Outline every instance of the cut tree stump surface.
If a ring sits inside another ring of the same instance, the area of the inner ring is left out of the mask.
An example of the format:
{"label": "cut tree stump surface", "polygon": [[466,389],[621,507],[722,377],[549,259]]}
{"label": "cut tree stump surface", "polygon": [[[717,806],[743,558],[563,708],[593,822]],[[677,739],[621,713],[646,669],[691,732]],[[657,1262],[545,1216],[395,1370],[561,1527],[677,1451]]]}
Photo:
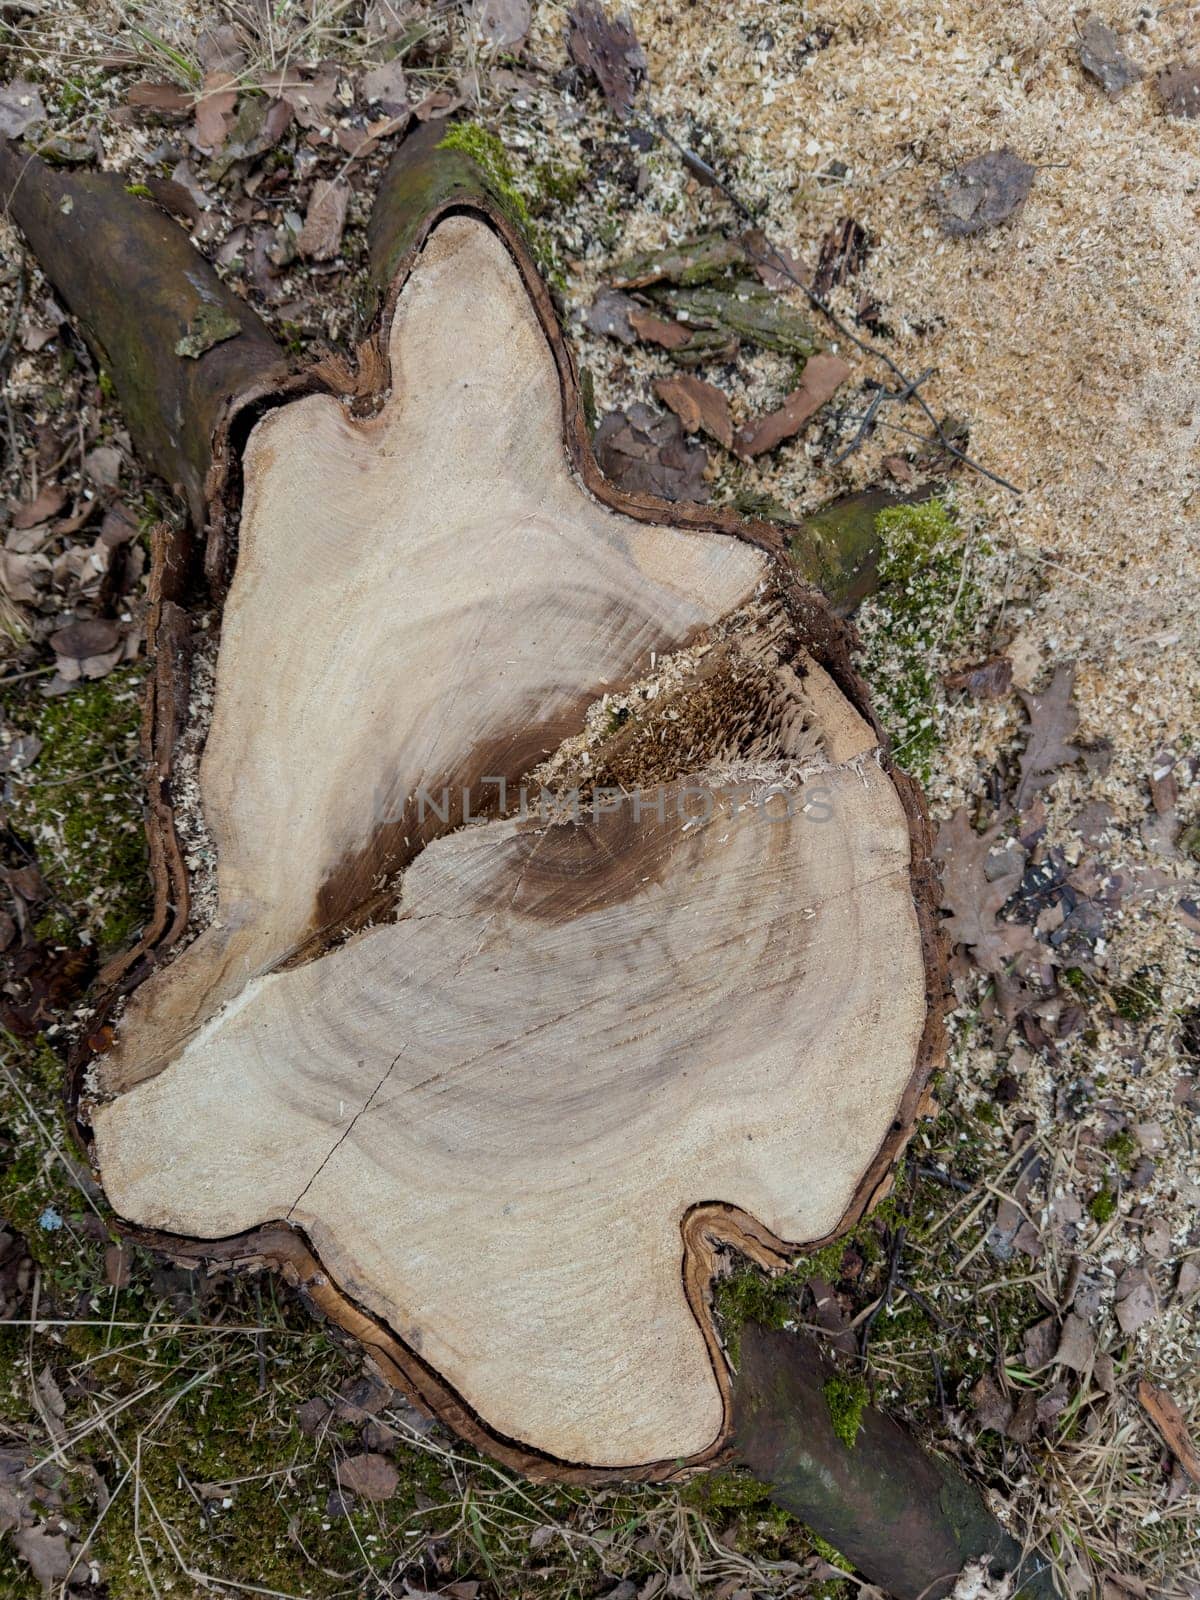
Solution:
{"label": "cut tree stump surface", "polygon": [[[399,1371],[507,1459],[633,1470],[709,1457],[729,1436],[729,1382],[705,1298],[719,1239],[767,1260],[828,1235],[867,1205],[908,1129],[936,1041],[939,1001],[920,806],[879,747],[825,606],[719,512],[648,507],[581,478],[565,444],[577,422],[549,315],[507,230],[476,209],[438,218],[395,300],[386,346],[392,385],[373,416],[316,393],[269,410],[248,437],[237,566],[222,614],[215,706],[201,770],[201,803],[218,858],[216,913],[207,927],[135,989],[89,1076],[84,1105],[105,1190],[120,1216],[148,1231],[213,1243],[259,1230],[265,1258],[286,1258],[280,1221],[302,1230],[319,1259],[307,1279],[319,1302],[333,1283],[361,1337],[364,1311],[400,1341]],[[500,815],[497,778],[528,788],[528,815]]]}

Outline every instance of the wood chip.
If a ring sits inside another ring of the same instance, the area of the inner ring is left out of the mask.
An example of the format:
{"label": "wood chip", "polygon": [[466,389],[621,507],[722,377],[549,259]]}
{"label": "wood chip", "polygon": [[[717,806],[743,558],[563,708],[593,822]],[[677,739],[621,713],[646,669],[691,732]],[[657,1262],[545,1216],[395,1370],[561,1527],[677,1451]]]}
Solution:
{"label": "wood chip", "polygon": [[817,353],[806,362],[799,385],[786,398],[781,408],[739,429],[734,448],[739,456],[748,459],[772,449],[785,439],[794,436],[833,395],[850,374],[851,367],[839,357],[828,353]]}
{"label": "wood chip", "polygon": [[1143,1377],[1138,1385],[1138,1399],[1163,1442],[1195,1484],[1200,1488],[1200,1456],[1189,1435],[1184,1415],[1170,1392],[1153,1384]]}
{"label": "wood chip", "polygon": [[677,415],[687,433],[705,432],[728,450],[733,443],[733,421],[728,400],[724,393],[713,385],[691,374],[685,374],[656,380],[653,386],[655,395]]}

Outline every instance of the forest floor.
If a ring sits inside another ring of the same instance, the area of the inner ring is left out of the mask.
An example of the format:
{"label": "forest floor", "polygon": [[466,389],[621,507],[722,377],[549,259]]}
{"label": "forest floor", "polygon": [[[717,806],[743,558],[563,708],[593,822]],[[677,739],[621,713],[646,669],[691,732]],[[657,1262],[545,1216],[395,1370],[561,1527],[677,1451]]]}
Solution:
{"label": "forest floor", "polygon": [[[373,181],[415,109],[470,118],[508,167],[600,416],[655,402],[654,383],[681,370],[662,346],[607,333],[592,305],[629,255],[709,233],[743,236],[736,198],[791,267],[776,291],[851,367],[843,387],[802,432],[750,461],[708,441],[688,467],[695,492],[786,520],[873,484],[938,495],[934,509],[888,522],[883,589],[857,612],[863,666],[901,761],[923,778],[940,835],[957,996],[949,1058],[890,1198],[853,1236],[772,1281],[733,1263],[716,1296],[731,1344],[746,1315],[819,1330],[860,1385],[981,1482],[1008,1526],[1052,1551],[1065,1594],[1200,1600],[1200,1334],[1200,549],[1199,125],[1169,68],[1200,61],[1200,12],[1184,4],[1100,7],[1141,76],[1110,98],[1080,59],[1086,12],[1052,0],[724,6],[676,0],[631,8],[647,71],[624,121],[566,51],[566,6],[490,0],[467,6],[311,0],[279,5],[20,0],[0,20],[0,125],[157,195],[299,358],[355,337]],[[0,786],[0,1002],[0,1595],[147,1597],[209,1593],[652,1599],[869,1594],[838,1556],[731,1473],[669,1488],[591,1491],[525,1484],[471,1453],[408,1406],[274,1280],[188,1274],[121,1243],[62,1119],[62,1051],[83,1017],[96,962],[133,936],[148,908],[137,740],[148,528],[183,508],[139,470],[108,384],[9,225],[0,223]],[[950,235],[931,196],[960,162],[1007,147],[1031,167],[1028,197],[1000,227]],[[689,369],[726,394],[736,424],[778,405],[796,382],[796,358],[744,342]],[[317,179],[349,188],[345,222],[321,243],[303,223]],[[952,455],[915,402],[878,397],[901,382],[879,352],[919,386]],[[809,306],[814,280],[838,324]]]}

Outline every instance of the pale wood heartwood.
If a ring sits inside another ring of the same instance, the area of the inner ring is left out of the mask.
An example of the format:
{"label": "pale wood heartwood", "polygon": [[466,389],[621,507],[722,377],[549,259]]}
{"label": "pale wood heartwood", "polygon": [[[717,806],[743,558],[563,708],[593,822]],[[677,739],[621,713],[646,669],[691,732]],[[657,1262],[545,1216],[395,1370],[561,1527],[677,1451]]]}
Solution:
{"label": "pale wood heartwood", "polygon": [[[218,1241],[281,1223],[302,1230],[357,1330],[366,1312],[431,1377],[421,1392],[511,1456],[602,1469],[643,1468],[710,1456],[728,1432],[728,1379],[703,1298],[717,1235],[769,1258],[830,1234],[863,1207],[908,1128],[934,1046],[927,846],[912,790],[892,771],[848,667],[841,633],[816,596],[793,585],[779,557],[720,516],[622,501],[578,446],[577,396],[527,264],[502,221],[477,209],[436,218],[384,326],[391,388],[369,416],[331,394],[308,394],[266,411],[244,446],[240,544],[221,623],[215,708],[201,770],[201,808],[218,857],[216,910],[209,924],[134,990],[88,1075],[85,1107],[104,1189],[124,1220],[183,1241]],[[500,775],[534,795],[578,793],[578,809],[462,821],[461,789],[485,806]]]}

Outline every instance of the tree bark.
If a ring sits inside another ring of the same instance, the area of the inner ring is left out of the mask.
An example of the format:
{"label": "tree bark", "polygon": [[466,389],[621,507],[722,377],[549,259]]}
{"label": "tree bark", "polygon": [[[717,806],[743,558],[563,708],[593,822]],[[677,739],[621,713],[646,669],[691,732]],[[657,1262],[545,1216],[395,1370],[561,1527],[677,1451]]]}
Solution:
{"label": "tree bark", "polygon": [[897,1600],[943,1600],[968,1562],[985,1562],[992,1578],[1011,1577],[1022,1600],[1055,1600],[1056,1590],[1047,1563],[1036,1552],[1026,1554],[986,1507],[979,1493],[950,1463],[923,1450],[901,1425],[873,1407],[864,1408],[855,1444],[849,1446],[835,1428],[825,1386],[834,1372],[811,1341],[791,1333],[748,1324],[739,1334],[739,1368],[734,1384],[734,1453],[756,1478],[770,1488],[772,1498],[811,1527]]}
{"label": "tree bark", "polygon": [[129,193],[120,174],[56,168],[6,139],[0,139],[0,202],[26,236],[41,267],[73,315],[114,387],[136,448],[146,464],[186,499],[196,533],[206,528],[222,500],[223,474],[232,461],[228,435],[240,411],[287,385],[289,363],[256,313],[223,284],[177,223],[153,205]]}

